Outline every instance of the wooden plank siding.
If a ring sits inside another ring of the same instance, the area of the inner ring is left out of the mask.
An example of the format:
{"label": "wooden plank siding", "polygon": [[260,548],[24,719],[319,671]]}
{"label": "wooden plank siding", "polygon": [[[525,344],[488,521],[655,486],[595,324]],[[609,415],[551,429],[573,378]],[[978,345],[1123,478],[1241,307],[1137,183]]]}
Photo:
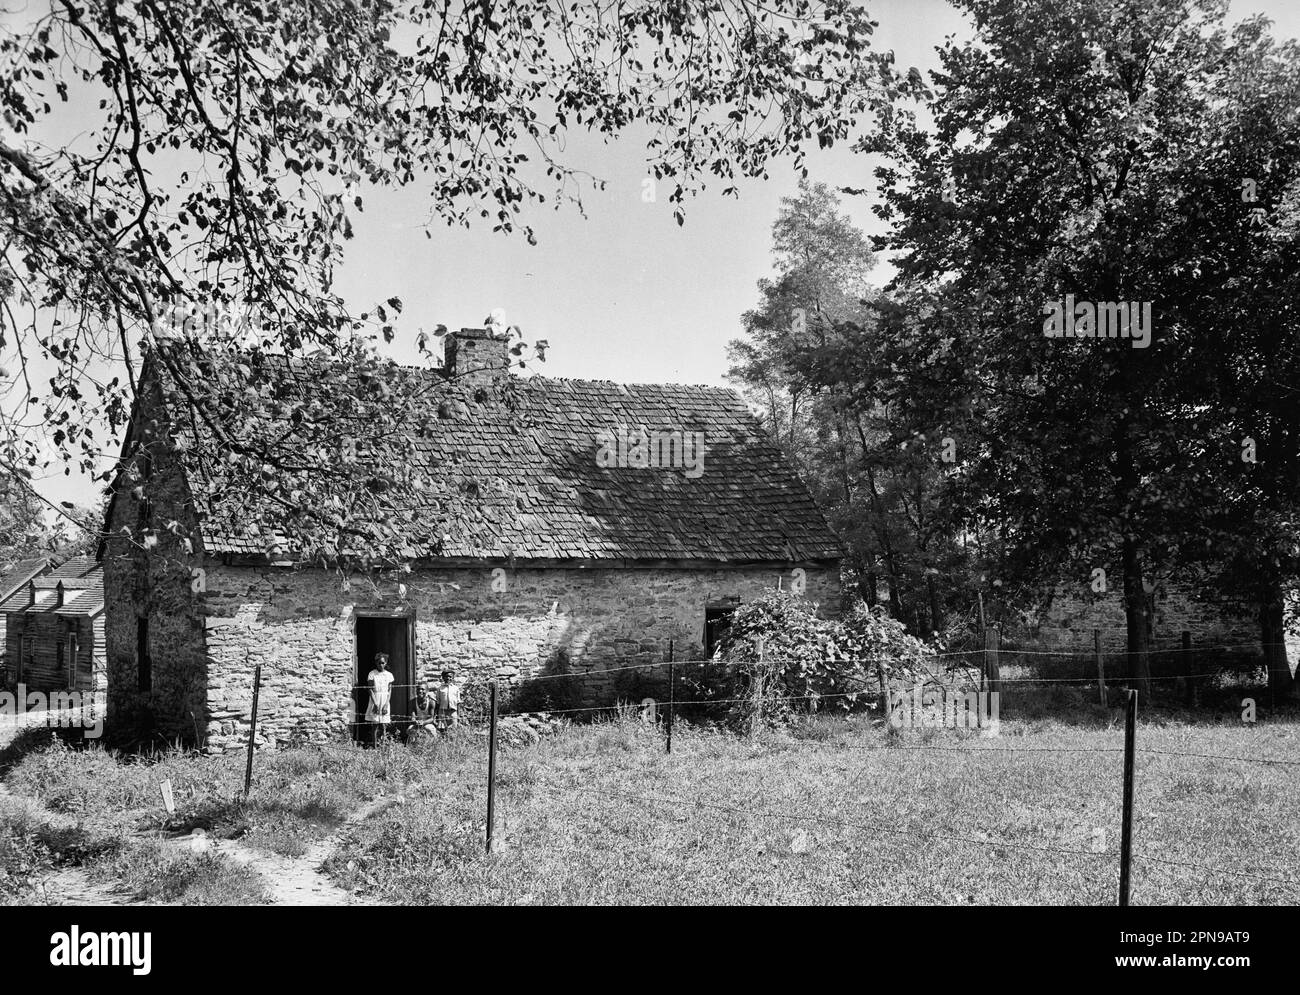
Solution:
{"label": "wooden plank siding", "polygon": [[[48,613],[27,614],[6,612],[5,639],[6,678],[10,684],[22,683],[31,691],[74,690],[88,692],[106,690],[104,617],[102,612],[94,618],[61,616]],[[76,635],[74,660],[69,637]]]}

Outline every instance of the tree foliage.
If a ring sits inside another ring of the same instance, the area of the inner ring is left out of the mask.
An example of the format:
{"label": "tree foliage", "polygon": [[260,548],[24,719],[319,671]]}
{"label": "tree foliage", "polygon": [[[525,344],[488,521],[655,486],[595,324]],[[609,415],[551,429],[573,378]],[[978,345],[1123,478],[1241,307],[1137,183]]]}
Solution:
{"label": "tree foliage", "polygon": [[[976,25],[976,40],[945,45],[928,108],[933,128],[906,112],[863,149],[886,154],[880,215],[893,226],[877,247],[897,251],[898,287],[923,287],[936,315],[920,348],[946,380],[962,468],[954,478],[970,519],[998,522],[1017,572],[1085,579],[1100,566],[1122,590],[1128,621],[1128,646],[1137,676],[1147,675],[1147,588],[1154,573],[1188,557],[1188,537],[1198,537],[1222,555],[1257,526],[1234,514],[1232,527],[1209,532],[1211,510],[1231,507],[1242,485],[1237,417],[1251,411],[1258,431],[1277,441],[1278,420],[1261,413],[1276,406],[1241,377],[1287,379],[1295,369],[1287,349],[1265,356],[1255,332],[1230,343],[1237,319],[1264,326],[1275,341],[1295,341],[1294,320],[1274,303],[1285,285],[1241,195],[1243,172],[1264,175],[1260,157],[1276,152],[1273,195],[1282,202],[1295,184],[1289,163],[1296,143],[1296,46],[1274,46],[1257,19],[1228,32],[1222,25],[1226,5],[1215,0],[1072,0],[963,0]],[[1154,332],[1146,349],[1127,338],[1047,338],[1043,319],[1050,303],[1151,302]],[[1249,145],[1229,121],[1244,112],[1252,120]],[[1280,211],[1271,229],[1275,238],[1291,240]]]}
{"label": "tree foliage", "polygon": [[[797,198],[786,198],[772,230],[776,278],[759,281],[760,306],[743,317],[746,337],[731,343],[732,376],[764,410],[769,428],[783,443],[847,547],[856,587],[869,606],[884,598],[893,616],[928,636],[946,630],[950,607],[968,592],[967,555],[938,496],[948,466],[938,457],[944,433],[939,431],[952,384],[934,375],[943,368],[941,343],[899,303],[907,294],[882,295],[866,282],[875,257],[864,234],[843,215],[839,198],[823,184],[803,185]],[[920,307],[920,296],[913,294],[912,307]]]}
{"label": "tree foliage", "polygon": [[[732,193],[738,176],[763,176],[772,161],[787,156],[798,169],[809,144],[828,145],[866,127],[895,92],[910,87],[869,44],[873,26],[860,6],[842,0],[686,3],[491,3],[293,0],[231,4],[214,0],[58,0],[0,33],[0,209],[6,246],[0,269],[0,356],[6,357],[0,466],[24,480],[50,466],[92,470],[107,456],[132,407],[142,343],[181,327],[204,349],[153,350],[192,417],[201,418],[226,449],[225,485],[263,493],[267,480],[281,481],[268,503],[285,510],[279,525],[308,550],[322,548],[339,481],[330,475],[289,480],[305,448],[328,447],[330,427],[306,399],[285,398],[261,355],[318,353],[338,364],[336,382],[319,385],[326,408],[345,395],[327,392],[392,367],[369,343],[394,339],[402,306],[398,288],[377,288],[375,305],[356,314],[333,283],[354,219],[376,189],[414,185],[429,190],[430,221],[484,225],[534,238],[525,212],[542,203],[578,200],[586,174],[562,152],[568,132],[633,133],[646,143],[648,172],[675,181],[670,199],[681,223],[687,197],[715,179]],[[413,406],[398,398],[362,392],[349,411],[373,448],[401,435]],[[290,443],[277,444],[247,423],[246,411],[278,406],[297,429]],[[74,140],[59,130],[61,115],[71,110],[92,123]],[[368,536],[377,556],[401,557],[394,535]],[[57,369],[47,386],[30,379],[37,359]],[[537,356],[516,334],[517,362]]]}

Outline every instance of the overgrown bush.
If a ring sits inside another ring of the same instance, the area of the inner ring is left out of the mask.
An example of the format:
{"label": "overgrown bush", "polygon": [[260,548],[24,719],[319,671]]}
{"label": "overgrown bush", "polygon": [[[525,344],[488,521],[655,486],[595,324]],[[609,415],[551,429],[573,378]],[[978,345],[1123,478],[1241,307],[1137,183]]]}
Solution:
{"label": "overgrown bush", "polygon": [[815,605],[800,596],[773,590],[737,609],[722,640],[720,656],[727,665],[731,681],[723,681],[724,697],[733,699],[727,715],[733,725],[748,731],[761,724],[784,724],[797,712],[829,711],[846,712],[865,707],[877,698],[881,680],[918,682],[934,652],[878,606],[855,605],[842,621],[819,618]]}
{"label": "overgrown bush", "polygon": [[[476,677],[467,678],[460,686],[460,703],[458,711],[458,721],[477,725],[488,720],[490,713],[490,686],[487,680]],[[504,681],[498,685],[498,708],[505,711],[505,705],[502,699],[508,697],[510,693]]]}
{"label": "overgrown bush", "polygon": [[869,686],[873,683],[878,687],[881,676],[892,683],[910,686],[922,683],[936,661],[934,650],[922,640],[908,634],[903,623],[891,617],[882,605],[871,607],[859,602],[847,612],[842,620],[833,624],[836,628],[835,642],[846,664],[852,664],[855,683]]}
{"label": "overgrown bush", "polygon": [[32,835],[6,832],[0,835],[0,905],[19,904],[28,904],[36,900],[36,884],[42,875],[49,872],[54,865],[54,860],[48,848]]}
{"label": "overgrown bush", "polygon": [[138,899],[154,904],[207,905],[264,905],[268,899],[264,881],[254,869],[227,861],[214,853],[180,853],[166,849],[156,840],[130,840],[112,856],[92,868],[92,876],[104,882],[119,882]]}

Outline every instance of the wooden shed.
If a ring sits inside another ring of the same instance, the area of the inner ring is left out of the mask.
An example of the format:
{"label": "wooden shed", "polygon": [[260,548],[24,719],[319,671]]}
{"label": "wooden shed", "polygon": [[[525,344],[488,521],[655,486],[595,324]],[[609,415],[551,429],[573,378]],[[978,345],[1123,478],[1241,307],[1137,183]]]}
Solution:
{"label": "wooden shed", "polygon": [[[30,581],[47,571],[55,561],[51,556],[37,557],[4,562],[0,562],[0,604],[4,603],[13,594],[21,588],[25,589]],[[7,655],[5,615],[0,614],[0,688],[7,687],[12,670],[12,663]]]}
{"label": "wooden shed", "polygon": [[70,690],[99,693],[106,691],[103,572],[94,558],[78,557],[31,577],[0,602],[0,617],[4,618],[6,681],[11,685],[23,684],[29,692]]}

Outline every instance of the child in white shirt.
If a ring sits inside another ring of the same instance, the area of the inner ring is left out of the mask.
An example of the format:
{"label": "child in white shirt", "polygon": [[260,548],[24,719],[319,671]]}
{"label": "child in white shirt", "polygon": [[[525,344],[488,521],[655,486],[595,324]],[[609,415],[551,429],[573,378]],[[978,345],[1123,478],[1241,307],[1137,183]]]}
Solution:
{"label": "child in white shirt", "polygon": [[375,724],[374,732],[377,738],[381,730],[386,731],[386,727],[392,722],[391,707],[391,687],[395,679],[393,674],[388,669],[388,655],[381,652],[375,655],[373,668],[366,677],[369,687],[369,702],[365,715],[366,721]]}

